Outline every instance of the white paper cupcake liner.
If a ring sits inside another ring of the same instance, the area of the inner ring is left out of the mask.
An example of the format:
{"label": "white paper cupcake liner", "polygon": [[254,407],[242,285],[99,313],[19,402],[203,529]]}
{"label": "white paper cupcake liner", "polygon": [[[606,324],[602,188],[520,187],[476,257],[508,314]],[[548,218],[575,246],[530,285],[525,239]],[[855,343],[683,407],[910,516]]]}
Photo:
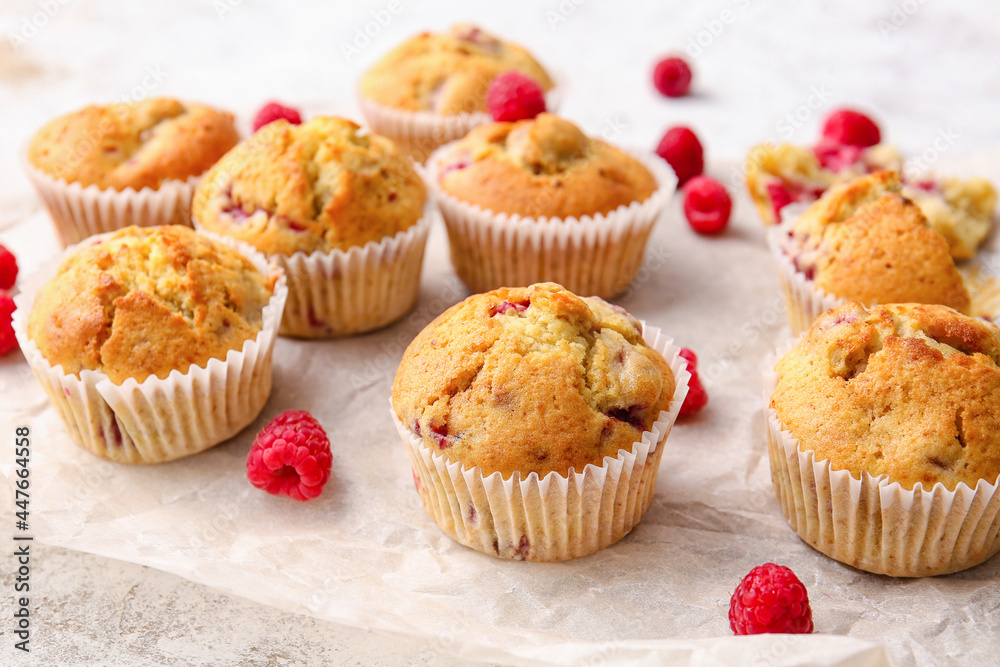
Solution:
{"label": "white paper cupcake liner", "polygon": [[175,179],[166,180],[155,190],[147,187],[137,191],[132,188],[122,190],[102,189],[94,185],[85,187],[56,178],[33,166],[25,156],[23,163],[24,169],[46,208],[64,247],[77,243],[93,235],[114,231],[132,225],[144,227],[175,224],[191,227],[191,204],[200,176],[195,176],[183,181]]}
{"label": "white paper cupcake liner", "polygon": [[[351,248],[347,251],[337,249],[329,253],[317,252],[309,254],[298,252],[292,255],[277,254],[269,256],[285,273],[289,292],[280,329],[280,335],[304,338],[340,337],[368,332],[384,327],[405,315],[414,305],[419,293],[424,251],[429,231],[439,216],[429,195],[422,216],[415,224],[391,237]],[[201,224],[196,220],[195,227],[202,232]]]}
{"label": "white paper cupcake liner", "polygon": [[[234,436],[257,417],[270,394],[272,377],[272,351],[287,293],[284,276],[278,279],[271,298],[264,308],[262,329],[255,338],[246,340],[239,350],[230,350],[224,359],[211,359],[205,367],[191,366],[187,371],[173,370],[165,380],[152,376],[140,383],[130,378],[118,386],[101,371],[83,370],[78,377],[50,364],[27,334],[27,321],[37,292],[54,274],[64,258],[79,246],[99,243],[107,235],[100,235],[70,248],[57,260],[51,261],[21,283],[21,292],[15,299],[14,329],[22,351],[74,442],[97,456],[123,463],[157,463],[195,454]],[[247,245],[211,234],[211,237],[236,249],[244,255],[265,275],[275,272],[263,256]]]}
{"label": "white paper cupcake liner", "polygon": [[674,374],[676,386],[669,411],[661,411],[658,419],[629,450],[621,449],[616,457],[606,456],[601,467],[589,463],[581,473],[571,469],[567,475],[551,472],[541,478],[533,472],[523,479],[518,471],[505,480],[498,471],[485,477],[478,467],[466,468],[429,447],[398,419],[389,401],[393,420],[410,456],[416,486],[426,510],[444,532],[459,543],[486,554],[502,558],[543,562],[560,561],[584,556],[609,546],[623,537],[640,521],[652,502],[663,445],[675,421],[688,391],[689,374],[676,346],[658,328],[644,326],[643,336],[649,345],[665,356]]}
{"label": "white paper cupcake liner", "polygon": [[658,156],[630,151],[654,176],[658,187],[646,200],[621,207],[606,214],[576,218],[532,218],[493,212],[459,199],[441,189],[438,182],[438,160],[450,147],[444,146],[432,156],[427,165],[427,181],[439,203],[448,232],[452,263],[458,275],[473,292],[485,292],[501,287],[527,286],[539,282],[557,282],[574,293],[610,299],[626,289],[641,265],[649,237],[675,190],[677,179],[669,165]]}
{"label": "white paper cupcake liner", "polygon": [[[420,163],[426,162],[429,156],[440,146],[463,137],[476,127],[494,121],[489,113],[477,112],[443,115],[426,111],[406,111],[384,106],[364,97],[359,92],[358,99],[366,124],[375,133],[390,138],[410,157]],[[546,108],[550,111],[556,111],[560,98],[559,88],[555,87],[546,93]]]}
{"label": "white paper cupcake liner", "polygon": [[918,484],[910,491],[883,475],[875,477],[866,472],[855,478],[847,470],[833,470],[829,459],[816,460],[814,450],[800,450],[798,440],[783,428],[775,410],[770,407],[770,400],[778,381],[778,374],[772,370],[776,361],[794,345],[794,340],[781,348],[764,373],[764,404],[767,426],[766,431],[773,486],[786,519],[802,540],[820,552],[838,561],[865,571],[899,577],[919,577],[952,573],[977,565],[1000,551],[1000,478],[991,482],[980,479],[974,489],[961,482],[952,492],[939,482],[929,490]]}

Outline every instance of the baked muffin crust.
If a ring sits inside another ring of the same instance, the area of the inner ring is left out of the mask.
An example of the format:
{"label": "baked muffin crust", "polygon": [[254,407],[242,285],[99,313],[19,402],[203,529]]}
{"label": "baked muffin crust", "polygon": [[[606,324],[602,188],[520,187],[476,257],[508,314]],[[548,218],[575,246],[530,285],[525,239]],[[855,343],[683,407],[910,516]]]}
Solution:
{"label": "baked muffin crust", "polygon": [[780,379],[770,402],[784,426],[799,440],[801,450],[815,450],[817,460],[829,459],[834,470],[848,470],[857,478],[863,470],[875,476],[885,474],[908,489],[922,483],[928,490],[938,481],[953,491],[960,481],[974,487],[980,478],[995,484],[1000,471],[1000,329],[990,323],[972,318],[940,305],[898,304],[868,308],[850,302],[819,317],[801,341],[778,362],[776,369]]}
{"label": "baked muffin crust", "polygon": [[413,167],[390,140],[377,135],[361,133],[358,124],[338,117],[316,117],[298,127],[280,119],[266,126],[224,156],[203,178],[193,200],[193,217],[208,230],[245,241],[267,254],[345,250],[406,230],[422,217],[427,190]]}
{"label": "baked muffin crust", "polygon": [[456,143],[440,157],[437,169],[441,189],[457,198],[497,213],[516,214],[529,217],[577,217],[609,212],[621,206],[645,200],[656,190],[657,184],[651,173],[638,160],[600,140],[589,138],[572,123],[553,114],[543,113],[534,119],[508,123],[491,123],[478,127]]}
{"label": "baked muffin crust", "polygon": [[156,189],[167,179],[185,180],[203,173],[240,140],[231,114],[198,104],[185,103],[169,98],[151,98],[132,104],[92,105],[52,120],[36,133],[29,144],[28,157],[31,164],[51,176],[84,186],[95,185],[99,188],[121,190],[130,187],[138,191],[145,187]]}
{"label": "baked muffin crust", "polygon": [[587,464],[603,465],[603,458],[630,448],[670,404],[676,382],[666,360],[641,339],[639,323],[621,308],[597,298],[581,298],[551,282],[523,288],[505,288],[470,297],[439,316],[412,341],[404,354],[393,385],[393,405],[399,420],[431,447],[467,467],[479,466],[485,476],[498,471],[506,478],[517,470],[523,477],[535,471],[541,477],[551,471],[566,475],[571,467],[580,473]]}
{"label": "baked muffin crust", "polygon": [[919,207],[899,194],[900,184],[896,172],[874,173],[834,187],[803,213],[793,226],[788,250],[799,269],[821,289],[835,296],[864,303],[939,303],[964,312],[969,308],[970,298],[961,275],[955,266],[944,238],[929,227]]}
{"label": "baked muffin crust", "polygon": [[28,335],[51,365],[61,365],[64,373],[79,375],[83,369],[102,371],[117,385],[132,377],[140,383],[152,375],[164,380],[175,368],[184,374],[192,364],[204,367],[211,358],[225,359],[227,351],[241,348],[244,341],[257,335],[263,324],[263,309],[273,294],[274,277],[264,277],[250,261],[233,249],[183,226],[125,228],[98,244],[81,247],[64,261],[56,274],[37,294],[28,319]]}
{"label": "baked muffin crust", "polygon": [[495,76],[509,70],[516,70],[532,78],[546,91],[552,88],[553,82],[540,64],[522,47],[499,39],[473,25],[455,25],[446,33],[423,33],[412,38],[389,52],[364,74],[361,81],[361,95],[387,107],[409,111],[428,111],[443,115],[450,115],[486,110],[485,101],[488,86]]}

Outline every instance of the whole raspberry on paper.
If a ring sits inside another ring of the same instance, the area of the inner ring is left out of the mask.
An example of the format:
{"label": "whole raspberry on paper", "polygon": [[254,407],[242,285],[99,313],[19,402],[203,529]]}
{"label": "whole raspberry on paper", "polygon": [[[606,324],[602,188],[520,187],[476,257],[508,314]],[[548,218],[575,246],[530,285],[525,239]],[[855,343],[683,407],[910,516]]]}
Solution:
{"label": "whole raspberry on paper", "polygon": [[247,476],[252,485],[275,495],[286,495],[298,501],[305,501],[319,496],[330,475],[332,460],[329,440],[322,426],[307,411],[286,411],[270,422],[256,437],[247,458]]}
{"label": "whole raspberry on paper", "polygon": [[18,272],[18,267],[16,257],[4,246],[0,244],[0,289],[5,290],[9,290],[15,285]]}
{"label": "whole raspberry on paper", "polygon": [[684,358],[687,363],[687,369],[691,376],[689,382],[688,393],[678,413],[678,418],[689,416],[697,413],[707,404],[708,398],[707,394],[700,380],[697,370],[697,358],[694,352],[688,348],[682,348],[679,353],[680,357]]}
{"label": "whole raspberry on paper", "polygon": [[700,234],[707,235],[718,234],[725,230],[729,221],[732,205],[731,197],[721,183],[709,177],[701,175],[693,178],[684,186],[683,207],[686,219],[694,231]]}
{"label": "whole raspberry on paper", "polygon": [[773,563],[767,563],[751,570],[738,585],[731,598],[729,617],[731,630],[737,635],[772,633],[790,633],[801,634],[812,633],[814,629],[811,609],[806,588],[789,568]]}
{"label": "whole raspberry on paper", "polygon": [[684,59],[677,57],[669,57],[661,60],[655,65],[653,76],[654,85],[661,94],[668,97],[681,97],[688,94],[692,78],[692,72],[690,67]]}
{"label": "whole raspberry on paper", "polygon": [[285,106],[277,102],[272,101],[264,105],[257,113],[254,118],[251,129],[255,132],[264,126],[279,119],[284,119],[294,125],[299,125],[302,121],[300,112],[296,109],[291,107]]}
{"label": "whole raspberry on paper", "polygon": [[702,173],[704,169],[704,156],[702,144],[691,129],[683,126],[670,128],[663,136],[656,149],[655,153],[668,162],[678,177],[678,186],[682,186],[690,179]]}
{"label": "whole raspberry on paper", "polygon": [[497,75],[492,81],[487,91],[486,104],[489,112],[496,122],[511,122],[533,118],[546,111],[546,103],[543,90],[535,80],[517,71],[512,70]]}
{"label": "whole raspberry on paper", "polygon": [[12,325],[12,316],[16,308],[12,296],[5,290],[0,290],[0,356],[6,355],[19,347]]}

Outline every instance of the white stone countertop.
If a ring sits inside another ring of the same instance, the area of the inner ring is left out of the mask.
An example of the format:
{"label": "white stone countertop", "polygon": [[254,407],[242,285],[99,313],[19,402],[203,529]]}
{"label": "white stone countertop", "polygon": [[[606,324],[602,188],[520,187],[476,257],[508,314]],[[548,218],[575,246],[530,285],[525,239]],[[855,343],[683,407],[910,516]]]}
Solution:
{"label": "white stone countertop", "polygon": [[[496,3],[465,3],[454,0],[366,0],[362,2],[279,2],[275,0],[175,0],[168,2],[73,0],[3,0],[0,4],[0,240],[21,256],[41,258],[58,250],[33,244],[31,234],[9,232],[40,209],[18,165],[18,153],[34,130],[48,118],[88,103],[166,95],[208,102],[231,109],[246,120],[262,102],[274,98],[299,106],[308,114],[328,113],[360,118],[352,93],[361,71],[390,47],[416,32],[470,20],[529,47],[564,83],[561,111],[592,133],[611,132],[619,144],[652,148],[665,128],[683,122],[698,131],[712,165],[735,164],[752,144],[768,139],[811,142],[823,113],[844,103],[871,111],[880,120],[886,139],[932,166],[944,154],[952,165],[963,155],[1000,152],[1000,15],[992,1],[813,2],[746,0],[711,2],[611,2],[607,0],[508,0]],[[12,650],[10,612],[15,562],[6,555],[0,580],[0,663],[14,665],[167,665],[458,664],[448,639],[423,644],[276,610],[146,567],[53,546],[33,545],[33,604],[37,604],[30,657]],[[686,50],[695,70],[694,95],[677,101],[658,97],[650,82],[651,67],[660,54]],[[927,660],[925,649],[896,648],[892,658],[902,666]],[[728,183],[732,168],[715,174]],[[0,375],[5,392],[17,389]],[[0,536],[10,534],[6,515]]]}

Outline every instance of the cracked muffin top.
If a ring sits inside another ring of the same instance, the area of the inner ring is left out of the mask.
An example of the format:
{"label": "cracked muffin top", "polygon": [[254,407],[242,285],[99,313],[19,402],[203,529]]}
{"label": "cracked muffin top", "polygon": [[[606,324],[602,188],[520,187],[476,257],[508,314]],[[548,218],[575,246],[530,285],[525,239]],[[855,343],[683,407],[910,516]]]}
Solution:
{"label": "cracked muffin top", "polygon": [[899,177],[895,172],[882,171],[833,187],[796,220],[786,240],[786,251],[800,271],[819,288],[834,296],[864,303],[922,303],[943,304],[964,312],[970,307],[970,296],[949,252],[948,244],[942,235],[930,228],[919,207],[901,195]]}
{"label": "cracked muffin top", "polygon": [[276,276],[265,276],[245,257],[232,248],[183,226],[128,227],[97,244],[82,246],[64,260],[57,273],[37,294],[28,319],[28,335],[51,365],[61,365],[64,373],[78,375],[83,369],[102,371],[117,385],[131,377],[140,382],[152,375],[164,380],[173,369],[185,373],[192,364],[204,367],[211,358],[225,359],[228,350],[241,348],[245,340],[255,337],[263,325],[263,309],[273,294]]}
{"label": "cracked muffin top", "polygon": [[551,282],[523,288],[505,288],[469,297],[434,320],[408,346],[395,377],[391,399],[398,418],[428,446],[467,467],[478,466],[486,476],[498,471],[506,478],[517,470],[523,477],[535,471],[541,477],[551,471],[566,475],[571,467],[580,473],[587,464],[602,466],[604,459],[632,446],[670,404],[676,382],[666,360],[642,340],[639,323],[624,310],[597,298],[581,298]]}
{"label": "cracked muffin top", "polygon": [[820,316],[800,342],[776,364],[780,379],[770,401],[783,425],[799,441],[801,450],[815,450],[817,460],[829,459],[834,470],[846,470],[858,478],[863,470],[874,476],[882,474],[910,489],[921,483],[929,490],[938,481],[953,491],[960,481],[974,488],[979,478],[995,484],[1000,471],[1000,330],[997,326],[938,305],[898,304],[868,308],[850,302]]}
{"label": "cracked muffin top", "polygon": [[516,70],[532,78],[546,91],[553,87],[552,81],[542,66],[523,47],[503,41],[473,25],[457,25],[443,33],[422,33],[405,42],[388,53],[366,72],[361,79],[361,95],[381,105],[407,111],[427,111],[443,115],[486,111],[486,93],[493,78],[502,72]]}
{"label": "cracked muffin top", "polygon": [[207,230],[242,240],[269,254],[328,252],[379,241],[411,227],[421,218],[427,195],[423,181],[392,141],[378,135],[360,132],[357,123],[334,117],[316,117],[301,125],[292,125],[283,119],[268,124],[223,157],[202,179],[193,201],[193,217]]}
{"label": "cracked muffin top", "polygon": [[99,188],[121,190],[130,187],[138,191],[145,187],[156,189],[167,179],[183,180],[202,174],[240,140],[231,114],[198,104],[185,103],[169,98],[153,98],[130,104],[92,105],[52,120],[36,132],[29,145],[28,159],[35,167],[56,178],[86,186],[95,185]]}
{"label": "cracked muffin top", "polygon": [[657,188],[656,180],[646,167],[628,154],[597,139],[589,138],[574,124],[553,114],[543,113],[534,119],[508,123],[491,123],[477,127],[437,158],[437,178],[443,191],[461,200],[498,213],[516,214],[529,217],[575,217],[607,213],[619,207],[646,200]]}

